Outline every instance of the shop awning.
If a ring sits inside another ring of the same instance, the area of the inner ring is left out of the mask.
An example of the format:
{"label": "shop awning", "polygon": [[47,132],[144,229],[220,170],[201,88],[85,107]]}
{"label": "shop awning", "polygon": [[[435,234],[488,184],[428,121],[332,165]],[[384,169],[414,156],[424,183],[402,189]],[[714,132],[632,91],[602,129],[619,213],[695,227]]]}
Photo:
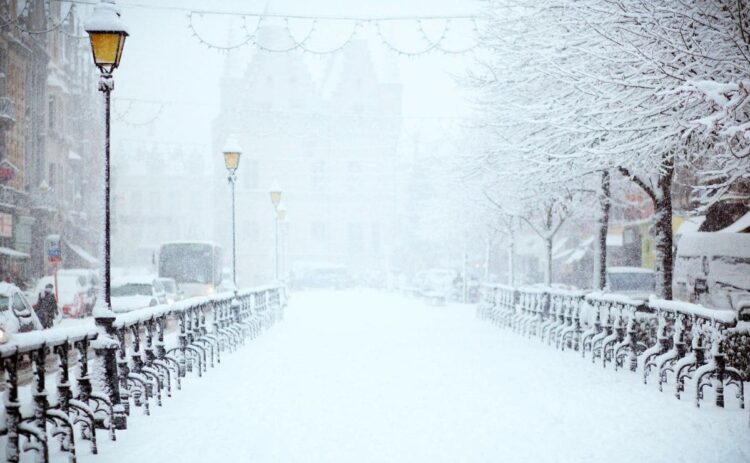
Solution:
{"label": "shop awning", "polygon": [[13,249],[5,247],[0,247],[0,255],[4,255],[15,259],[25,259],[30,257],[29,254],[17,251]]}
{"label": "shop awning", "polygon": [[750,229],[750,212],[748,212],[731,225],[719,231],[719,232],[724,233],[739,233],[744,232],[748,229]]}
{"label": "shop awning", "polygon": [[675,236],[680,236],[686,233],[692,233],[697,232],[700,226],[705,220],[705,216],[699,216],[695,217],[689,217],[679,226],[675,232]]}
{"label": "shop awning", "polygon": [[66,240],[65,245],[73,251],[77,255],[83,260],[89,264],[94,266],[98,264],[98,260],[86,251],[81,247],[70,242]]}

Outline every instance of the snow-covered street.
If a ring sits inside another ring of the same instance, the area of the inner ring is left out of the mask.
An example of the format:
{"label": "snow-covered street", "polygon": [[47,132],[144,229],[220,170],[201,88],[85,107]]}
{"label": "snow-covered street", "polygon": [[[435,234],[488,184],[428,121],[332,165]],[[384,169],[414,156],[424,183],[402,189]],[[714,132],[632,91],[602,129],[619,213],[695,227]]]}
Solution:
{"label": "snow-covered street", "polygon": [[100,439],[100,455],[86,455],[78,461],[104,463],[125,461],[152,462],[181,461],[221,462],[234,461],[273,462],[689,462],[750,462],[747,413],[732,407],[723,411],[707,403],[699,410],[688,400],[676,401],[669,392],[659,393],[654,385],[644,386],[635,374],[607,370],[583,360],[574,352],[561,352],[476,320],[473,305],[428,306],[417,300],[366,290],[339,292],[294,292],[284,320],[237,352],[223,356],[222,363],[200,379],[193,376],[183,382],[183,389],[146,417],[139,408],[132,411],[128,430],[118,433],[116,443]]}

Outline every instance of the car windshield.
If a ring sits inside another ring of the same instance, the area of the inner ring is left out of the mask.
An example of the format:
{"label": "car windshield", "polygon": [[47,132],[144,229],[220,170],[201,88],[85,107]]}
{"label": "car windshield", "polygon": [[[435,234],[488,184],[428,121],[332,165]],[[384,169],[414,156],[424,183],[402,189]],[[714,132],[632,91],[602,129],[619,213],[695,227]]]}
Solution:
{"label": "car windshield", "polygon": [[114,297],[141,296],[152,296],[152,285],[148,284],[129,283],[124,285],[119,286],[111,288],[111,295]]}
{"label": "car windshield", "polygon": [[609,273],[610,290],[615,291],[650,291],[654,290],[655,284],[655,276],[651,273]]}

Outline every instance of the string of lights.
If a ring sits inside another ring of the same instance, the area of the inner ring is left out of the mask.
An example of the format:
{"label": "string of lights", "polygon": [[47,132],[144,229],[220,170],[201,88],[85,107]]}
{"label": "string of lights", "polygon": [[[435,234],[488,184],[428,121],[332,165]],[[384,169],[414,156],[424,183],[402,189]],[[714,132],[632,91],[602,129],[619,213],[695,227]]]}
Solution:
{"label": "string of lights", "polygon": [[[461,54],[469,52],[476,48],[479,43],[475,41],[471,46],[461,49],[448,49],[442,46],[442,43],[445,39],[445,35],[451,22],[450,18],[446,20],[446,28],[438,41],[434,41],[430,39],[424,28],[422,21],[418,19],[418,30],[423,39],[424,40],[429,43],[434,44],[435,49],[447,54]],[[478,24],[475,18],[470,18],[472,34],[476,37],[479,36]]]}
{"label": "string of lights", "polygon": [[[402,56],[417,56],[435,52],[450,54],[460,54],[469,52],[477,47],[476,38],[470,46],[458,49],[453,49],[446,46],[454,22],[459,21],[467,22],[474,37],[478,37],[478,27],[475,18],[410,18],[406,20],[400,17],[380,19],[358,18],[306,17],[254,16],[246,15],[240,16],[244,37],[236,43],[225,45],[216,44],[198,31],[194,19],[205,15],[191,11],[187,16],[189,29],[193,37],[208,48],[220,51],[229,51],[251,45],[262,51],[272,53],[287,53],[297,50],[318,55],[331,54],[342,50],[354,40],[365,27],[373,28],[380,42],[389,50]],[[310,44],[320,23],[325,20],[341,22],[346,21],[352,23],[349,27],[350,32],[346,34],[345,39],[324,49],[317,49]],[[393,39],[389,39],[383,30],[384,26],[396,22],[409,21],[413,23],[423,43],[421,49],[409,50],[396,44]],[[287,46],[272,46],[262,41],[258,36],[258,32],[264,20],[273,19],[283,29],[288,41]],[[437,39],[431,39],[425,30],[424,22],[430,20],[439,20],[444,22]],[[306,20],[312,23],[302,38],[296,38],[291,29],[290,21]],[[249,17],[257,20],[256,27],[251,31],[247,26]]]}
{"label": "string of lights", "polygon": [[[222,51],[228,51],[240,48],[252,42],[255,32],[249,33],[247,29],[247,21],[244,16],[242,19],[242,28],[245,32],[245,36],[239,43],[226,45],[213,45],[211,48]],[[201,16],[203,14],[191,12],[187,14],[188,24],[188,28],[192,36],[202,43],[206,43],[197,29],[194,24],[193,17],[194,15]],[[255,30],[260,27],[261,20],[259,20]]]}
{"label": "string of lights", "polygon": [[[376,36],[388,50],[403,56],[417,56],[430,53],[461,54],[470,52],[478,46],[477,39],[478,35],[477,16],[469,14],[437,15],[422,15],[418,16],[404,15],[365,16],[345,15],[310,15],[214,9],[198,9],[177,5],[161,5],[138,2],[119,1],[119,7],[126,8],[181,12],[186,14],[188,31],[198,42],[210,49],[226,52],[248,46],[270,53],[286,53],[297,51],[318,55],[323,55],[337,53],[345,48],[366,28],[374,30]],[[197,19],[211,16],[240,19],[241,23],[242,38],[232,43],[220,44],[207,38],[205,32],[200,32]],[[383,31],[384,26],[396,23],[412,22],[410,29],[417,32],[423,43],[418,49],[408,49],[398,44]],[[316,46],[311,43],[320,24],[326,22],[349,23],[349,33],[344,34],[344,40],[325,46]],[[281,25],[289,42],[282,46],[265,43],[258,38],[258,32],[264,22],[268,23],[270,19]],[[453,49],[447,44],[456,23],[464,23],[470,27],[473,38],[471,45]],[[444,23],[436,39],[429,38],[424,26],[425,21],[440,21]],[[291,22],[309,21],[311,25],[301,38],[297,38],[289,26]],[[96,4],[96,0],[48,0],[48,2],[61,2],[73,4],[91,5]],[[64,34],[78,38],[86,38],[66,31],[58,25],[47,31],[34,31],[38,34],[58,29]],[[249,27],[247,22],[255,22],[255,27]]]}
{"label": "string of lights", "polygon": [[52,18],[51,9],[51,0],[48,0],[43,3],[47,27],[37,30],[28,29],[21,25],[20,17],[21,18],[29,15],[29,6],[31,2],[28,0],[24,4],[22,10],[15,19],[0,27],[4,27],[11,24],[19,31],[31,35],[37,35],[49,33],[59,29],[62,25],[66,23],[71,15],[73,8],[73,3],[69,4],[65,14],[61,15],[61,19],[56,20]]}
{"label": "string of lights", "polygon": [[27,0],[24,4],[20,12],[18,12],[15,18],[7,17],[6,22],[0,25],[0,29],[13,25],[17,25],[21,18],[28,15],[29,7],[30,2]]}
{"label": "string of lights", "polygon": [[[166,102],[160,102],[123,98],[115,99],[115,104],[113,108],[113,122],[118,122],[131,127],[142,127],[151,125],[161,116],[164,111],[167,104]],[[157,108],[150,117],[143,118],[143,120],[134,122],[127,117],[133,109],[136,104],[156,106]],[[119,110],[120,103],[123,102],[127,104],[124,110]]]}

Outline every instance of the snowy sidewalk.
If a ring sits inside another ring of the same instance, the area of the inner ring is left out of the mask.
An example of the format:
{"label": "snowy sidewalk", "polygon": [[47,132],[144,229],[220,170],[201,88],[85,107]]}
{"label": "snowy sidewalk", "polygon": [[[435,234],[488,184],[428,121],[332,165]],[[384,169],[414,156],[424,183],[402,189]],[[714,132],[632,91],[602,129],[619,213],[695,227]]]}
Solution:
{"label": "snowy sidewalk", "polygon": [[395,295],[356,291],[294,293],[284,321],[239,351],[222,357],[222,364],[200,379],[188,378],[163,408],[152,407],[152,416],[145,418],[137,408],[132,413],[127,431],[119,432],[115,443],[100,439],[100,455],[78,459],[84,462],[299,462],[561,462],[750,462],[750,432],[745,411],[695,407],[690,400],[678,401],[670,394],[642,384],[635,374],[602,369],[570,352],[561,352],[474,319],[474,306],[433,307]]}

